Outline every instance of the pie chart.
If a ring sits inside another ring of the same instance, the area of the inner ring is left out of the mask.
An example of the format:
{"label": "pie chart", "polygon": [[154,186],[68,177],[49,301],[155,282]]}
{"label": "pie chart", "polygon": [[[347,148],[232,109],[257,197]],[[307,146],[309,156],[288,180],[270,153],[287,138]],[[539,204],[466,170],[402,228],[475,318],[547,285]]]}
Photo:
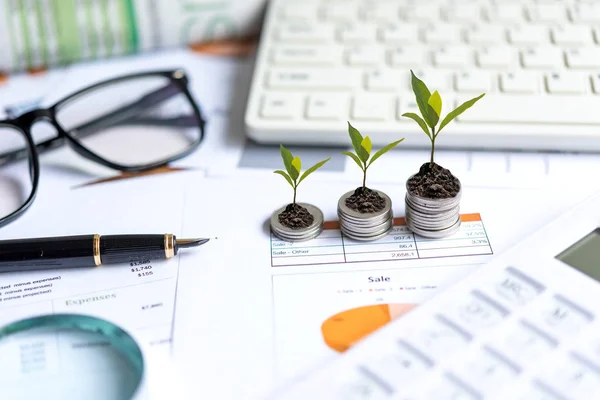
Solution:
{"label": "pie chart", "polygon": [[356,342],[398,317],[405,314],[416,306],[416,304],[398,304],[381,304],[365,306],[346,310],[336,314],[324,321],[321,327],[321,331],[325,344],[336,352],[344,352]]}

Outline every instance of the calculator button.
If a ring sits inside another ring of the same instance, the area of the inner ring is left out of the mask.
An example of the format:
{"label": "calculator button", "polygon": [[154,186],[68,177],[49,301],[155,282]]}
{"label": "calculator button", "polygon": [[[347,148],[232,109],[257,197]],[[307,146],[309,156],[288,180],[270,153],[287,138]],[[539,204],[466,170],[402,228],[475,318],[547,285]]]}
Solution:
{"label": "calculator button", "polygon": [[362,364],[363,368],[368,371],[382,381],[391,386],[397,386],[400,388],[418,378],[428,371],[434,364],[433,360],[405,341],[401,340],[398,343],[398,347],[390,352],[386,352],[382,356],[368,360]]}
{"label": "calculator button", "polygon": [[483,396],[473,388],[450,372],[444,375],[441,381],[426,398],[428,399],[443,400],[478,400],[483,399]]}
{"label": "calculator button", "polygon": [[454,323],[443,316],[437,315],[430,323],[406,336],[408,340],[427,354],[435,358],[448,356],[465,348],[472,339],[472,335]]}
{"label": "calculator button", "polygon": [[544,305],[538,318],[543,325],[544,328],[548,328],[555,332],[565,335],[571,335],[576,333],[585,325],[589,323],[593,320],[593,314],[564,297],[560,295],[555,295],[550,302]]}
{"label": "calculator button", "polygon": [[542,380],[546,382],[558,392],[566,396],[578,399],[582,399],[589,398],[590,393],[598,393],[600,390],[600,366],[593,363],[585,357],[577,353],[572,353],[565,359],[560,359],[555,367],[550,368],[547,373],[542,376]]}
{"label": "calculator button", "polygon": [[448,311],[449,319],[455,321],[458,325],[463,327],[467,330],[476,330],[488,328],[493,326],[504,318],[508,314],[508,310],[492,299],[478,290],[474,290],[466,300],[456,305],[453,310]]}
{"label": "calculator button", "polygon": [[524,321],[520,321],[509,331],[503,336],[503,340],[497,345],[499,349],[511,359],[521,364],[534,363],[541,357],[554,350],[558,346],[558,341],[540,329],[528,322]]}
{"label": "calculator button", "polygon": [[520,374],[521,368],[516,364],[497,351],[487,346],[472,359],[467,362],[463,367],[459,369],[459,375],[473,386],[483,391],[486,388],[493,388],[505,385],[510,382]]}
{"label": "calculator button", "polygon": [[502,278],[494,285],[495,293],[505,301],[515,306],[521,306],[528,303],[545,289],[543,285],[528,276],[516,268],[510,267],[505,269]]}
{"label": "calculator button", "polygon": [[341,382],[339,390],[338,389],[336,399],[351,400],[379,400],[390,399],[393,393],[393,389],[389,385],[382,381],[368,370],[364,368],[359,368],[346,378],[344,382]]}
{"label": "calculator button", "polygon": [[551,388],[547,385],[539,381],[535,381],[527,387],[524,391],[518,394],[515,400],[567,400],[566,398],[557,393]]}

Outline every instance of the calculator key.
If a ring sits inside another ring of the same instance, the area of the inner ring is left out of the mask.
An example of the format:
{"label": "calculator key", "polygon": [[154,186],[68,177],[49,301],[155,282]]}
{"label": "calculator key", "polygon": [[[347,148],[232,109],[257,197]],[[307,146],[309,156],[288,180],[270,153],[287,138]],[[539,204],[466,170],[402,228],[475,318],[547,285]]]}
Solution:
{"label": "calculator key", "polygon": [[559,342],[556,339],[532,324],[525,321],[520,321],[510,330],[503,337],[501,341],[496,344],[496,347],[511,359],[520,364],[525,364],[536,363],[539,358],[548,354],[556,348]]}
{"label": "calculator key", "polygon": [[512,44],[521,45],[537,45],[549,43],[550,39],[549,28],[543,25],[522,25],[509,28],[508,32],[509,40]]}
{"label": "calculator key", "polygon": [[550,23],[559,23],[566,22],[567,18],[567,10],[565,6],[561,4],[539,4],[528,7],[527,11],[527,15],[529,20],[535,22]]}
{"label": "calculator key", "polygon": [[562,50],[548,46],[537,46],[524,49],[521,53],[522,62],[524,67],[528,69],[551,69],[564,64],[564,58]]}
{"label": "calculator key", "polygon": [[600,73],[596,73],[591,76],[593,90],[595,94],[600,94]]}
{"label": "calculator key", "polygon": [[425,397],[426,399],[445,400],[481,400],[485,397],[472,387],[451,373],[446,373],[430,393]]}
{"label": "calculator key", "polygon": [[426,60],[426,54],[421,46],[409,45],[398,45],[390,48],[388,51],[388,61],[391,67],[409,67],[413,68],[420,65],[424,64]]}
{"label": "calculator key", "polygon": [[479,330],[489,328],[495,325],[503,319],[508,314],[508,310],[486,295],[477,290],[473,290],[469,297],[456,304],[444,315],[466,330]]}
{"label": "calculator key", "polygon": [[336,382],[339,388],[335,399],[352,400],[379,400],[390,399],[390,397],[393,393],[393,388],[379,378],[366,368],[357,368],[353,373],[346,377],[343,382]]}
{"label": "calculator key", "polygon": [[352,25],[342,28],[338,32],[338,38],[341,42],[346,43],[372,43],[376,41],[377,35],[377,28],[373,25],[366,25]]}
{"label": "calculator key", "polygon": [[435,65],[440,67],[457,68],[466,66],[472,64],[473,54],[470,48],[460,46],[445,46],[436,50],[433,54]]}
{"label": "calculator key", "polygon": [[600,367],[592,362],[584,356],[576,353],[571,353],[564,359],[557,360],[556,364],[548,370],[539,378],[559,393],[563,394],[566,397],[571,397],[577,399],[588,399],[591,393],[600,393]]}
{"label": "calculator key", "polygon": [[543,291],[546,288],[540,283],[514,267],[508,267],[503,271],[501,276],[493,285],[494,293],[502,300],[513,306],[521,306],[527,304]]}
{"label": "calculator key", "polygon": [[506,43],[507,33],[506,28],[501,25],[490,24],[488,25],[474,25],[466,30],[465,34],[467,42],[471,44],[492,45]]}
{"label": "calculator key", "polygon": [[485,392],[487,388],[492,388],[503,386],[514,380],[521,372],[521,368],[516,364],[495,350],[486,346],[473,358],[467,361],[462,367],[458,367],[458,375],[482,392]]}
{"label": "calculator key", "polygon": [[537,320],[542,324],[542,328],[550,329],[553,332],[564,335],[572,335],[576,333],[585,325],[591,322],[594,317],[590,312],[564,297],[560,295],[555,295],[549,302],[545,303],[539,313]]}
{"label": "calculator key", "polygon": [[570,8],[570,17],[573,22],[579,22],[600,23],[600,5],[595,2],[580,2]]}
{"label": "calculator key", "polygon": [[439,44],[460,43],[461,39],[461,33],[462,27],[458,24],[434,24],[429,26],[425,29],[423,34],[425,42],[435,44]]}
{"label": "calculator key", "polygon": [[555,392],[552,388],[547,385],[543,383],[538,381],[534,381],[521,391],[519,391],[515,400],[569,400],[561,395]]}
{"label": "calculator key", "polygon": [[420,377],[431,369],[434,364],[433,360],[405,341],[399,340],[397,348],[391,349],[380,356],[366,360],[362,363],[362,367],[366,369],[383,381],[396,389],[400,389],[404,386]]}
{"label": "calculator key", "polygon": [[471,334],[456,324],[441,315],[436,315],[430,323],[414,331],[409,332],[405,338],[428,355],[434,358],[449,356],[454,353],[459,352],[465,349],[473,338]]}

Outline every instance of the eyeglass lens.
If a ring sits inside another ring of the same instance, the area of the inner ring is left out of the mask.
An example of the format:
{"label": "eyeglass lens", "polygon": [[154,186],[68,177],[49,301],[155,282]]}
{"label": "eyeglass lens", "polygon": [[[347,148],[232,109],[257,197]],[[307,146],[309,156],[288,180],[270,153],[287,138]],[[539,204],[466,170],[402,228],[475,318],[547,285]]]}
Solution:
{"label": "eyeglass lens", "polygon": [[[0,125],[0,219],[6,217],[19,209],[25,203],[32,193],[33,189],[32,179],[32,175],[30,171],[30,154],[25,134],[16,128]],[[17,152],[22,153],[26,153],[27,157],[19,157],[21,160],[14,162],[7,162]]]}
{"label": "eyeglass lens", "polygon": [[165,161],[186,151],[201,138],[199,122],[192,105],[185,93],[168,77],[156,75],[139,77],[115,82],[92,89],[72,98],[57,108],[56,118],[65,131],[90,151],[100,157],[115,164],[126,167],[137,166]]}

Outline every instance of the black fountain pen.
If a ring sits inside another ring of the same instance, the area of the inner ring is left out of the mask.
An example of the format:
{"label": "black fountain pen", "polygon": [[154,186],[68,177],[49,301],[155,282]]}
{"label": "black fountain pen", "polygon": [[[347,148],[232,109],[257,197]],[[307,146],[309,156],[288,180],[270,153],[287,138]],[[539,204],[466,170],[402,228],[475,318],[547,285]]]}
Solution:
{"label": "black fountain pen", "polygon": [[85,267],[97,267],[102,265],[135,262],[149,261],[174,257],[179,249],[199,246],[209,241],[209,239],[178,239],[172,234],[114,235],[103,236],[96,234],[86,235],[5,240],[0,241],[0,272],[10,272]]}

